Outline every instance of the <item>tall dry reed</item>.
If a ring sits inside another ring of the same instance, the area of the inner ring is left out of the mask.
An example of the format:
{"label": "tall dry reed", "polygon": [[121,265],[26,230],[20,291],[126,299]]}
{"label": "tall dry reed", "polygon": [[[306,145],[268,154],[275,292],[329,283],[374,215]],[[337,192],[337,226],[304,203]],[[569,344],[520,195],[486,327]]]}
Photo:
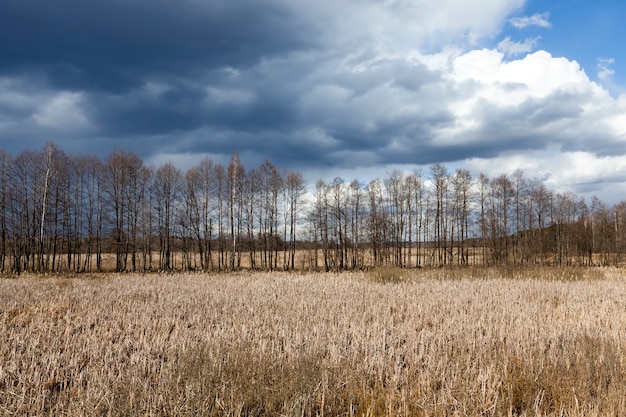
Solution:
{"label": "tall dry reed", "polygon": [[0,415],[109,416],[135,415],[186,416],[402,416],[505,415],[587,416],[626,415],[626,282],[619,271],[573,270],[567,273],[536,269],[535,275],[514,271],[430,271],[383,279],[394,271],[366,274],[317,275],[263,274],[220,275],[116,276],[105,278],[25,278],[0,280]]}

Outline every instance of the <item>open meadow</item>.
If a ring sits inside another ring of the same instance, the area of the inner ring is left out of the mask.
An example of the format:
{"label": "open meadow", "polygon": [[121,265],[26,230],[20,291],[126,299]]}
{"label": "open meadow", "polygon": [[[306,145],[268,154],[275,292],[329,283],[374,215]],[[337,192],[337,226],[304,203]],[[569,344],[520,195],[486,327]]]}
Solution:
{"label": "open meadow", "polygon": [[234,274],[112,275],[65,277],[24,276],[0,280],[0,415],[101,416],[457,416],[626,416],[626,280],[624,272],[617,269],[469,270],[387,271],[335,274],[246,273]]}

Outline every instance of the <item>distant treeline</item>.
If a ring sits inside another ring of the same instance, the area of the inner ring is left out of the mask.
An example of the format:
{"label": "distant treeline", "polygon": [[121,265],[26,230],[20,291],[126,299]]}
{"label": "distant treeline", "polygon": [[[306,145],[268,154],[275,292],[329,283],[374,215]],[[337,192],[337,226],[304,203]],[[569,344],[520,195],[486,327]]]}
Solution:
{"label": "distant treeline", "polygon": [[[309,188],[300,172],[284,172],[268,161],[255,168],[245,168],[235,152],[226,167],[207,158],[185,172],[168,163],[155,167],[147,166],[134,152],[114,151],[105,160],[92,156],[70,156],[50,142],[41,151],[26,151],[14,157],[0,150],[0,271],[68,272],[175,270],[235,270],[243,268],[270,270],[306,269],[327,271],[387,266],[409,267],[541,265],[615,265],[621,263],[626,253],[626,202],[610,207],[595,197],[590,203],[571,192],[559,193],[551,191],[540,181],[526,178],[521,171],[492,178],[482,175],[474,179],[465,168],[449,173],[444,165],[434,164],[428,172],[390,172],[387,177],[365,185],[356,180],[348,183],[339,177],[329,183],[321,180]],[[111,267],[104,261],[106,257],[115,257]]]}

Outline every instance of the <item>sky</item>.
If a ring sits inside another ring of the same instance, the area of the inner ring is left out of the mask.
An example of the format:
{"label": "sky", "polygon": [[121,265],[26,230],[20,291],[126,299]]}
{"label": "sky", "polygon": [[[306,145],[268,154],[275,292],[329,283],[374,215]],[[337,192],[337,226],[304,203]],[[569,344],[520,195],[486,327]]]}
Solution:
{"label": "sky", "polygon": [[104,158],[113,150],[135,151],[148,165],[172,162],[184,171],[206,156],[225,164],[236,150],[247,168],[257,167],[266,159],[283,169],[298,170],[312,183],[318,178],[368,181],[397,169],[411,171],[442,162],[450,171],[463,166],[475,176],[509,174],[518,169],[558,191],[570,190],[588,198],[595,194],[609,203],[626,199],[626,54],[620,27],[626,19],[626,2],[619,0],[199,0],[1,0],[0,5],[0,148],[14,155],[24,150],[39,150],[50,140],[68,153],[96,155]]}

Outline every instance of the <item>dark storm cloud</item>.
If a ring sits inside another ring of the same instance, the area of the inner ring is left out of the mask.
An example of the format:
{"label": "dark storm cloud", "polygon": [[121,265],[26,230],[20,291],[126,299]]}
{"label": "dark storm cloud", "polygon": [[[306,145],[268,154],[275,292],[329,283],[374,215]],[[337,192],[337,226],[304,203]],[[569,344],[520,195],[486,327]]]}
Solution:
{"label": "dark storm cloud", "polygon": [[188,74],[214,67],[251,65],[263,56],[284,52],[310,43],[310,39],[301,37],[303,24],[286,9],[265,1],[261,8],[253,1],[206,1],[184,0],[174,2],[167,0],[113,0],[103,1],[61,0],[52,2],[45,0],[5,0],[0,5],[0,71],[7,73],[33,72],[46,74],[52,85],[60,88],[79,89],[102,89],[106,91],[119,91],[138,84],[146,75],[165,73]]}
{"label": "dark storm cloud", "polygon": [[[89,117],[106,134],[114,138],[128,137],[128,141],[136,140],[137,135],[172,136],[144,141],[143,153],[149,155],[163,151],[163,143],[169,143],[173,152],[177,143],[179,153],[231,153],[235,150],[254,152],[272,159],[311,165],[345,163],[344,153],[354,149],[376,153],[369,162],[386,162],[384,150],[395,136],[408,134],[416,140],[425,139],[428,126],[446,123],[453,118],[446,109],[434,103],[421,104],[415,101],[414,93],[429,85],[441,83],[440,76],[421,65],[409,65],[401,60],[378,61],[356,74],[340,68],[344,57],[312,51],[286,60],[281,57],[269,58],[247,68],[225,68],[213,70],[195,78],[186,78],[161,76],[122,94],[93,92],[90,97],[90,103],[97,103]],[[398,83],[411,84],[410,88],[388,83],[395,73],[400,74]],[[336,69],[321,71],[313,62],[320,62]],[[425,98],[440,93],[421,91]]]}
{"label": "dark storm cloud", "polygon": [[199,106],[203,99],[203,95],[195,89],[185,89],[174,87],[158,96],[152,96],[141,91],[135,89],[126,94],[116,95],[94,94],[91,101],[98,104],[94,106],[91,118],[97,125],[105,127],[104,133],[113,137],[130,136],[142,134],[147,135],[167,134],[176,131],[193,129],[203,122],[204,114]]}
{"label": "dark storm cloud", "polygon": [[[346,163],[345,155],[352,150],[371,154],[363,163],[386,163],[395,153],[385,151],[397,136],[420,142],[427,137],[432,125],[452,119],[449,113],[424,88],[441,82],[440,74],[427,69],[425,65],[392,57],[381,58],[372,45],[365,44],[353,49],[351,43],[320,47],[331,36],[324,32],[333,29],[276,1],[184,1],[148,0],[93,2],[62,0],[56,2],[7,0],[0,5],[0,74],[27,81],[36,78],[49,101],[58,91],[79,91],[82,95],[73,108],[58,108],[47,116],[63,117],[67,112],[80,112],[90,124],[88,133],[82,128],[78,134],[93,138],[94,143],[107,143],[131,149],[140,149],[143,156],[149,157],[167,149],[172,153],[229,153],[235,150],[253,152],[273,159],[313,165]],[[4,118],[23,113],[25,125],[39,109],[34,106],[23,109],[12,107],[3,110]],[[58,134],[48,134],[48,138],[62,142],[74,133],[69,128]],[[45,132],[47,127],[37,125],[17,133],[29,135]],[[412,101],[432,100],[427,104]]]}
{"label": "dark storm cloud", "polygon": [[[247,134],[254,130],[272,129],[279,130],[291,118],[292,106],[285,99],[282,85],[267,86],[230,81],[223,73],[225,69],[246,70],[268,57],[285,54],[312,44],[313,36],[308,36],[307,23],[276,2],[240,1],[236,2],[187,0],[176,2],[157,0],[90,2],[71,0],[26,2],[10,0],[0,3],[0,78],[17,79],[26,84],[35,79],[40,85],[38,101],[59,91],[82,91],[80,109],[93,125],[92,137],[108,138],[109,143],[135,149],[133,141],[142,140],[142,154],[146,156],[159,152],[163,142],[176,143],[203,128],[232,129]],[[37,110],[35,102],[25,106],[5,105],[0,101],[0,120],[9,119],[27,124]],[[190,147],[200,151],[212,151],[211,138],[202,138]],[[259,95],[258,99],[243,103],[233,99],[233,92],[245,95]],[[26,130],[23,125],[15,134],[28,136],[37,133],[37,126]],[[149,91],[152,85],[163,86],[163,91]],[[61,136],[47,135],[61,142],[67,140]]]}

